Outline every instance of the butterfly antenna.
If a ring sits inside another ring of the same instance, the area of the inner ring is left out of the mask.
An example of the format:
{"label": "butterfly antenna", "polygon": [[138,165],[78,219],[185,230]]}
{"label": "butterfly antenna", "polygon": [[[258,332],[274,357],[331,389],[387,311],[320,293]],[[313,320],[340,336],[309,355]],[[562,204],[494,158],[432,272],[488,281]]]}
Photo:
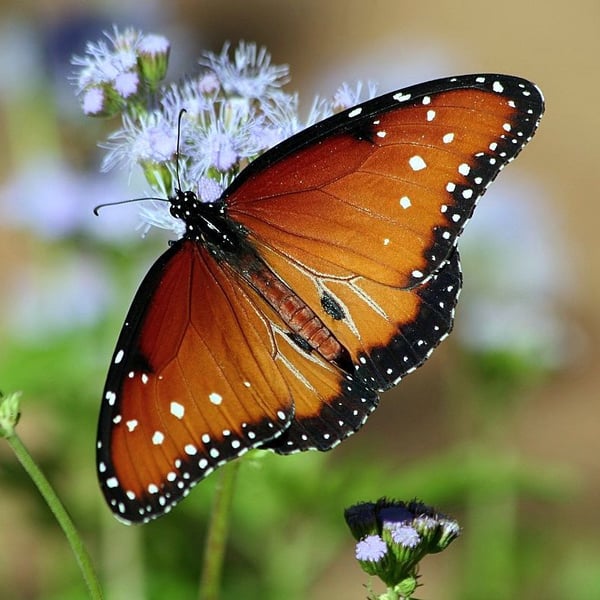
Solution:
{"label": "butterfly antenna", "polygon": [[179,113],[178,120],[177,136],[176,153],[176,169],[177,187],[178,185],[177,191],[181,191],[180,171],[179,167],[180,161],[180,152],[181,130],[181,125],[183,114],[187,112],[185,108],[182,108]]}
{"label": "butterfly antenna", "polygon": [[164,202],[169,202],[166,199],[158,197],[140,197],[142,198],[137,198],[118,201],[107,203],[103,203],[95,206],[93,210],[94,214],[98,217],[100,209],[111,206],[114,206],[143,201],[152,200]]}

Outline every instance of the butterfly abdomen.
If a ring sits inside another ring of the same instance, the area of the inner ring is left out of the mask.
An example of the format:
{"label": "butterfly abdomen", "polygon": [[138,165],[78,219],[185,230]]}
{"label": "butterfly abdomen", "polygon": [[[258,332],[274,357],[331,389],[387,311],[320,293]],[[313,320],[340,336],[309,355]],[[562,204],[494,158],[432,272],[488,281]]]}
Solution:
{"label": "butterfly abdomen", "polygon": [[249,282],[275,310],[294,335],[292,339],[305,350],[314,349],[327,360],[337,363],[345,352],[342,346],[323,322],[309,306],[270,270],[266,264],[262,263],[258,265],[246,275]]}

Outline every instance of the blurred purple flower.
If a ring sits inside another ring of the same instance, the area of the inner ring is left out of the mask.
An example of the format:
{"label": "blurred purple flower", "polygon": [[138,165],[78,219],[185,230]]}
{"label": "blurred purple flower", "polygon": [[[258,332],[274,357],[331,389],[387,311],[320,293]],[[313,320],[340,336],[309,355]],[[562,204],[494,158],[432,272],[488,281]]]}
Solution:
{"label": "blurred purple flower", "polygon": [[23,263],[17,274],[5,281],[3,287],[3,300],[5,308],[0,319],[3,331],[7,331],[20,339],[42,339],[47,336],[93,324],[107,309],[113,292],[111,279],[99,262],[79,254],[48,255],[41,261]]}
{"label": "blurred purple flower", "polygon": [[456,327],[457,336],[467,347],[477,351],[503,350],[514,351],[536,359],[538,364],[555,368],[565,360],[564,352],[569,346],[568,325],[559,313],[560,306],[565,303],[565,294],[574,287],[572,263],[567,244],[553,215],[539,201],[546,194],[532,183],[521,180],[515,183],[514,174],[503,182],[502,190],[494,187],[488,191],[478,207],[477,214],[461,238],[460,250],[465,278]]}
{"label": "blurred purple flower", "polygon": [[46,238],[60,238],[75,234],[88,234],[98,239],[111,240],[130,239],[130,233],[139,221],[135,209],[124,207],[117,211],[104,211],[101,217],[94,216],[92,210],[95,205],[116,199],[122,199],[130,192],[125,181],[104,175],[82,173],[74,170],[67,164],[56,158],[45,158],[31,159],[0,188],[0,217],[6,226],[26,228]]}

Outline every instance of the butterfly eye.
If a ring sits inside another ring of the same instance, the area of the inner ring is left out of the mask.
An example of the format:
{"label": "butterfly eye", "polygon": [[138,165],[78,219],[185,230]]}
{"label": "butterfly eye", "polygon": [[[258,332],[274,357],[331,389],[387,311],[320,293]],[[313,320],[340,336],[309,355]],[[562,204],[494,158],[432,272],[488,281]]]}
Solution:
{"label": "butterfly eye", "polygon": [[489,74],[464,76],[428,82],[370,100],[302,131],[254,160],[215,202],[199,202],[194,192],[178,190],[170,200],[172,214],[186,222],[186,233],[154,263],[136,294],[117,343],[107,378],[99,421],[97,455],[99,479],[108,504],[117,516],[128,522],[146,521],[167,512],[197,483],[221,465],[258,446],[285,454],[312,449],[329,450],[360,428],[377,405],[380,395],[422,364],[451,329],[462,280],[457,241],[485,189],[534,134],[544,108],[542,95],[534,84],[516,77]]}

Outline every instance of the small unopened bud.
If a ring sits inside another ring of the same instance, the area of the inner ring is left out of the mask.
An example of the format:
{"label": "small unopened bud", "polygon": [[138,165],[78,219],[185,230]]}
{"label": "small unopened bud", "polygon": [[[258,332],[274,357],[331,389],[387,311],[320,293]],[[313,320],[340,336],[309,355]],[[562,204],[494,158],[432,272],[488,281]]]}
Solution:
{"label": "small unopened bud", "polygon": [[21,392],[15,392],[4,398],[0,398],[0,437],[10,437],[14,434],[14,430],[20,418],[20,402]]}
{"label": "small unopened bud", "polygon": [[166,37],[159,35],[151,34],[143,37],[140,41],[137,48],[138,56],[138,63],[141,74],[145,82],[153,89],[159,82],[163,80],[166,75],[170,51],[170,44]]}

